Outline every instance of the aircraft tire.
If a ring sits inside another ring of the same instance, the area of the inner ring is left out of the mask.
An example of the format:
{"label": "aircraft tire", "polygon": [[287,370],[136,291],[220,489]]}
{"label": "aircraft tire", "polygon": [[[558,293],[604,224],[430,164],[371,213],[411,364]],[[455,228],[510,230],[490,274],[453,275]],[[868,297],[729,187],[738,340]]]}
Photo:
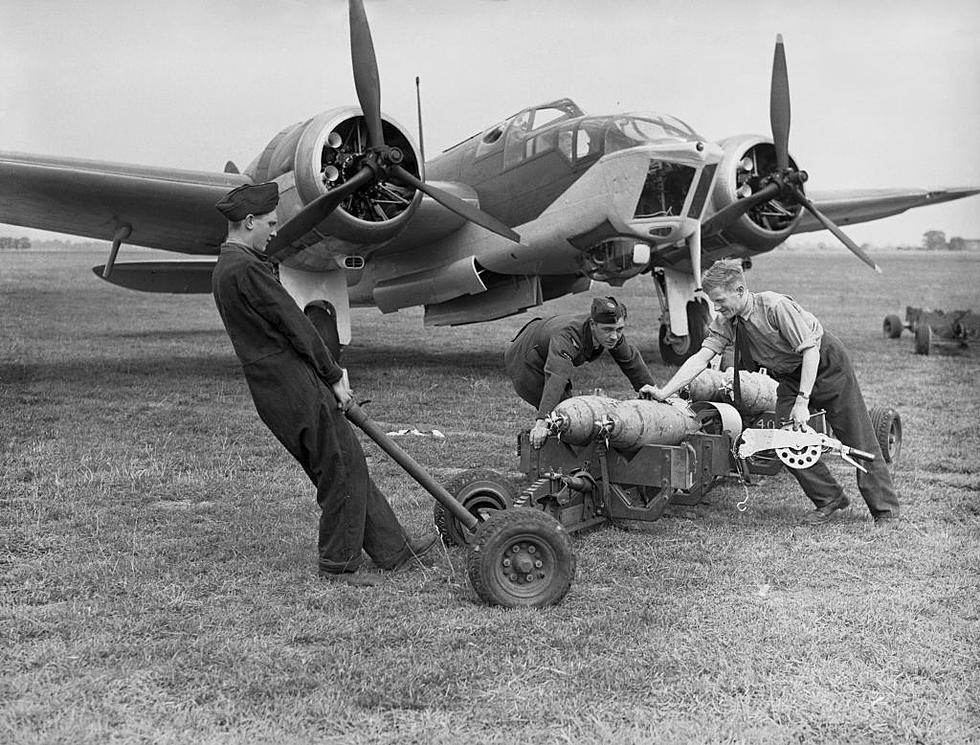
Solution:
{"label": "aircraft tire", "polygon": [[688,301],[686,308],[689,334],[671,343],[667,341],[668,329],[667,325],[661,325],[659,335],[659,349],[662,360],[669,365],[679,366],[700,349],[702,343],[707,335],[707,328],[710,321],[710,313],[706,303],[700,300]]}
{"label": "aircraft tire", "polygon": [[531,607],[540,608],[556,604],[567,594],[575,575],[576,561],[570,536],[556,519],[544,512],[535,509],[519,507],[492,513],[478,528],[468,563],[468,575],[476,594],[487,604],[508,607]]}
{"label": "aircraft tire", "polygon": [[900,454],[902,445],[902,429],[901,418],[897,411],[890,407],[873,407],[869,412],[884,462],[891,463],[897,460]]}
{"label": "aircraft tire", "polygon": [[332,305],[324,300],[316,300],[307,305],[304,312],[313,324],[330,352],[335,362],[339,364],[342,348],[338,331],[335,311]]}
{"label": "aircraft tire", "polygon": [[[490,469],[471,469],[456,476],[446,485],[446,489],[472,514],[484,520],[492,513],[511,508],[517,496],[517,489],[511,480]],[[436,501],[433,512],[434,522],[438,532],[447,546],[463,546],[472,541],[472,534],[452,514],[444,505]]]}
{"label": "aircraft tire", "polygon": [[885,317],[883,324],[883,332],[887,338],[895,339],[900,337],[903,329],[903,324],[898,316],[893,314]]}

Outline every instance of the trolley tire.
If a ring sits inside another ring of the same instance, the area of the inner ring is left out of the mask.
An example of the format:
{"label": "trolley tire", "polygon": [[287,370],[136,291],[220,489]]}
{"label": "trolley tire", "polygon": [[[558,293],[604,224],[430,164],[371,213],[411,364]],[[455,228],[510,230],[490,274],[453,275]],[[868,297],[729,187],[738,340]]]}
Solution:
{"label": "trolley tire", "polygon": [[903,325],[901,319],[896,315],[887,315],[883,322],[883,332],[887,338],[895,339],[900,337],[903,330]]}
{"label": "trolley tire", "polygon": [[921,323],[916,326],[914,337],[914,345],[915,353],[921,355],[929,355],[932,341],[932,330],[928,323]]}
{"label": "trolley tire", "polygon": [[902,425],[900,416],[897,411],[890,407],[873,407],[869,412],[884,462],[889,463],[896,462],[901,452],[902,442]]}
{"label": "trolley tire", "polygon": [[576,560],[569,534],[555,518],[539,510],[520,507],[493,513],[478,527],[468,563],[468,575],[476,594],[487,604],[508,607],[531,607],[540,608],[556,604],[562,600],[569,590],[575,574]]}
{"label": "trolley tire", "polygon": [[[446,489],[471,513],[482,520],[487,518],[491,512],[510,509],[517,497],[517,489],[510,479],[491,469],[470,469],[459,474],[446,485]],[[445,544],[462,546],[468,544],[472,539],[472,534],[442,503],[436,502],[433,512],[434,523]]]}

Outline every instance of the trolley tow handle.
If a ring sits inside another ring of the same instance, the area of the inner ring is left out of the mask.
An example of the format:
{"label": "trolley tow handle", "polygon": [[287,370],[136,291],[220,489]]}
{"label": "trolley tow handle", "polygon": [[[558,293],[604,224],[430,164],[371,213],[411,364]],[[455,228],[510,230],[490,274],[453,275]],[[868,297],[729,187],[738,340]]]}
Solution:
{"label": "trolley tow handle", "polygon": [[362,430],[457,519],[470,531],[475,531],[480,523],[479,519],[471,513],[461,504],[441,485],[432,478],[425,469],[389,437],[364,411],[358,404],[352,402],[345,411],[347,418]]}

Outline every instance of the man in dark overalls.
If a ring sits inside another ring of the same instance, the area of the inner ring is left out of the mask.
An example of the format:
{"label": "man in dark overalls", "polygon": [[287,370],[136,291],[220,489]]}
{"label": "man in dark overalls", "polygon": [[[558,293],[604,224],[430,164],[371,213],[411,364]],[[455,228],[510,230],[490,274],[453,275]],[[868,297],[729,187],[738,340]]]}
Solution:
{"label": "man in dark overalls", "polygon": [[[899,502],[872,423],[846,350],[837,338],[824,330],[819,321],[790,297],[772,292],[748,292],[740,260],[718,260],[703,274],[702,285],[718,313],[708,327],[708,334],[700,350],[685,362],[668,383],[654,391],[653,397],[661,401],[675,393],[697,376],[728,345],[741,346],[755,363],[766,368],[778,382],[776,411],[777,421],[791,421],[795,429],[802,427],[810,418],[810,406],[823,410],[836,438],[848,446],[874,454],[874,460],[866,465],[867,473],[857,470],[858,487],[876,524],[893,523],[899,518]],[[821,460],[808,469],[789,469],[816,507],[805,519],[810,523],[823,523],[850,503],[843,489]]]}
{"label": "man in dark overalls", "polygon": [[589,315],[559,315],[548,318],[536,318],[527,323],[516,335],[505,353],[505,368],[519,396],[537,409],[535,423],[530,432],[530,441],[533,447],[540,447],[549,432],[544,421],[558,403],[571,395],[571,375],[573,368],[595,360],[607,349],[637,391],[644,395],[653,390],[653,379],[638,350],[629,343],[624,335],[626,308],[613,297],[594,298]]}
{"label": "man in dark overalls", "polygon": [[369,476],[363,451],[342,411],[353,400],[345,371],[334,361],[318,332],[277,279],[276,268],[265,254],[266,245],[275,233],[277,222],[278,186],[273,182],[237,187],[215,206],[229,221],[227,238],[213,272],[212,287],[217,308],[241,364],[258,415],[275,436],[298,461],[316,487],[316,499],[320,509],[318,551],[320,576],[360,587],[378,584],[378,574],[359,571],[363,549],[381,570],[403,569],[430,550],[436,541],[435,533],[409,539],[386,499]]}

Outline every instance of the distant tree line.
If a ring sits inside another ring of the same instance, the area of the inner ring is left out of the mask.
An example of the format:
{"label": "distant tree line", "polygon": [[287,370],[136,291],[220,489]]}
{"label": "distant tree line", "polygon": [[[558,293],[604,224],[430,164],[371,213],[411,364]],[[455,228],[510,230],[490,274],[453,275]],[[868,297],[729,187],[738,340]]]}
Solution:
{"label": "distant tree line", "polygon": [[25,237],[13,238],[15,237],[0,237],[0,250],[14,250],[27,249],[31,248],[31,242],[29,238]]}
{"label": "distant tree line", "polygon": [[923,236],[922,247],[926,250],[945,250],[956,251],[977,250],[980,246],[980,241],[976,240],[970,240],[957,236],[952,237],[947,241],[945,232],[937,230],[929,230]]}

